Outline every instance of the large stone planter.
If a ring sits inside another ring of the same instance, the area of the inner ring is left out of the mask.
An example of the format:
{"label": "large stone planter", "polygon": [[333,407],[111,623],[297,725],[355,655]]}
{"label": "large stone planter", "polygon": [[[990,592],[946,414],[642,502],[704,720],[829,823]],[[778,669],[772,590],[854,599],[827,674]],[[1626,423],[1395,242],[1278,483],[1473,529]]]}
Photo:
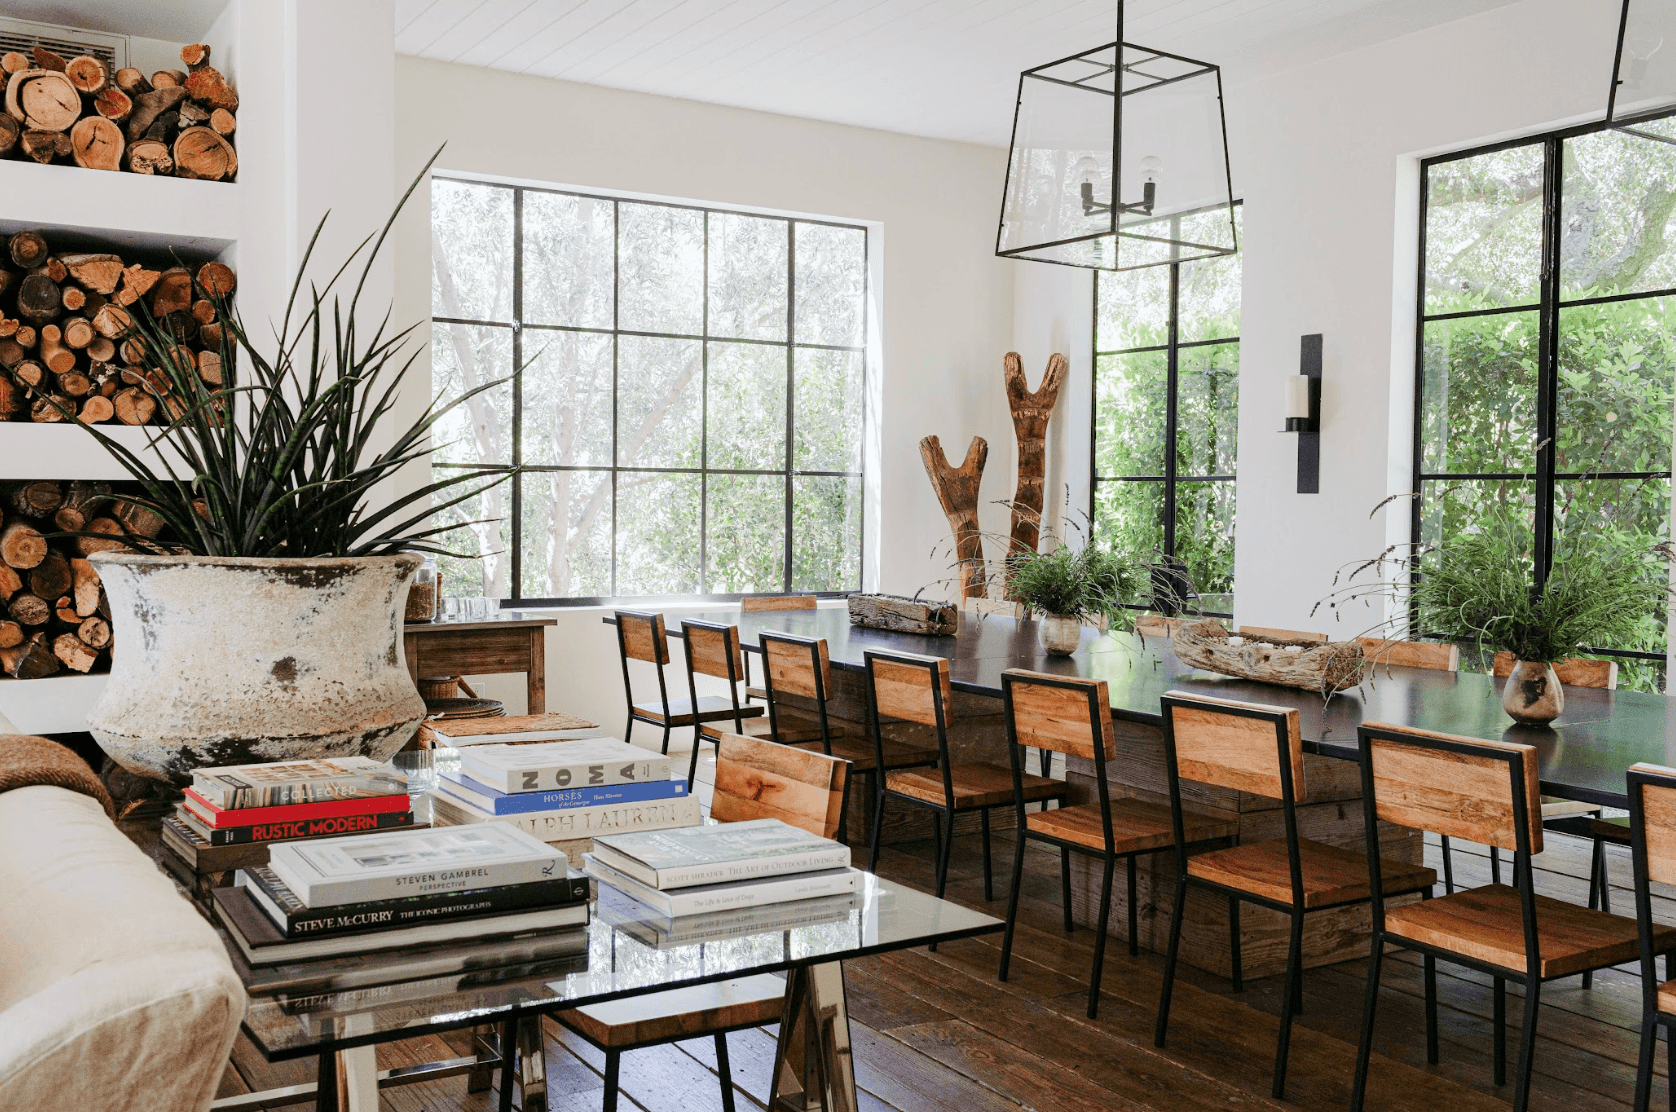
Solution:
{"label": "large stone planter", "polygon": [[406,590],[422,560],[417,555],[286,560],[145,555],[108,552],[92,556],[109,596],[114,636],[111,677],[87,724],[105,752],[129,772],[185,786],[196,767],[348,755],[386,759],[410,740],[426,710],[402,659],[401,636]]}

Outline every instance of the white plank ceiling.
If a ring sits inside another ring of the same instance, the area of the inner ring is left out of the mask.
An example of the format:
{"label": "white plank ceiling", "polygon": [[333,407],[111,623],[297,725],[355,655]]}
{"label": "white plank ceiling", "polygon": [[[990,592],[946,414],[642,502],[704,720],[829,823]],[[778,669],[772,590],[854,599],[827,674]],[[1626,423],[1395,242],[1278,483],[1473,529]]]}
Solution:
{"label": "white plank ceiling", "polygon": [[[1115,25],[1115,0],[396,0],[397,50],[423,57],[913,134],[1004,146],[1008,142],[1018,71],[1111,40]],[[1496,8],[1514,0],[1130,0],[1126,39],[1222,64],[1229,85]]]}

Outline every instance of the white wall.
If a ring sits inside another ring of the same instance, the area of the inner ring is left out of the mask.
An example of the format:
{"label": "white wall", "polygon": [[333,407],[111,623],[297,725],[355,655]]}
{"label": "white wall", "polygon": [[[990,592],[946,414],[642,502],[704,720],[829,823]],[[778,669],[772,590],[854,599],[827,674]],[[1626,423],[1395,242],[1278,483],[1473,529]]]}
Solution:
{"label": "white wall", "polygon": [[[1391,539],[1408,540],[1405,502],[1370,520],[1375,504],[1409,488],[1419,158],[1603,115],[1618,8],[1617,0],[1529,0],[1228,90],[1227,111],[1235,194],[1244,198],[1242,353],[1236,572],[1237,622],[1357,633],[1310,611],[1342,565],[1377,554]],[[1055,463],[1070,480],[1074,506],[1087,506],[1088,284],[1071,289],[1057,267],[1019,263],[1015,341],[1024,351],[1054,332],[1068,333],[1073,349],[1072,399],[1084,408],[1055,415],[1075,437],[1056,441]],[[1284,377],[1298,373],[1300,335],[1325,335],[1320,494],[1296,494],[1296,437],[1280,433]]]}
{"label": "white wall", "polygon": [[[1001,360],[1013,336],[1013,265],[994,257],[994,239],[1006,157],[1003,151],[404,57],[396,59],[395,178],[403,185],[441,143],[447,142],[438,166],[461,173],[850,219],[874,226],[873,249],[882,253],[881,360],[871,369],[881,375],[879,499],[868,511],[869,587],[910,594],[947,575],[946,560],[933,556],[948,530],[918,457],[918,439],[934,432],[957,464],[973,434],[991,443],[983,496],[986,502],[1012,496],[1015,477],[1013,435],[1001,377]],[[565,611],[550,642],[549,705],[598,718],[618,729],[623,712],[615,643],[595,612]],[[420,193],[403,221],[397,246],[397,321],[408,322],[429,314],[428,194]],[[993,504],[983,513],[985,528],[1005,532],[1009,515]],[[496,682],[491,688],[521,705],[515,686]],[[1031,360],[1035,379],[1046,355]]]}

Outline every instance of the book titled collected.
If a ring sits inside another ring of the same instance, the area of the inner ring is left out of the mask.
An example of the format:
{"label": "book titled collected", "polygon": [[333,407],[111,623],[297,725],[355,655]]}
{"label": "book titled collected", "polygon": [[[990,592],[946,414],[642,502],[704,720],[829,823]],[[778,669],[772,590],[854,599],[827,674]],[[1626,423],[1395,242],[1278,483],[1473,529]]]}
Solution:
{"label": "book titled collected", "polygon": [[239,871],[239,882],[249,886],[252,897],[287,938],[336,936],[405,927],[430,922],[537,909],[587,901],[589,894],[586,876],[577,872],[549,881],[438,893],[316,908],[306,906],[268,866],[251,866]]}
{"label": "book titled collected", "polygon": [[702,817],[698,799],[690,795],[641,803],[572,808],[503,815],[497,815],[439,791],[431,796],[433,821],[440,826],[487,824],[512,826],[546,843],[565,842],[634,830],[656,830],[698,825]]}
{"label": "book titled collected", "polygon": [[825,896],[853,893],[859,889],[862,873],[852,867],[748,881],[696,886],[672,890],[655,889],[616,871],[590,853],[584,856],[584,870],[602,884],[615,888],[664,916],[672,919],[690,915],[818,898]]}
{"label": "book titled collected", "polygon": [[598,787],[512,793],[503,792],[467,777],[444,776],[439,777],[438,788],[445,794],[498,816],[582,807],[610,806],[684,797],[688,791],[687,780],[679,779],[610,785]]}
{"label": "book titled collected", "polygon": [[269,867],[305,905],[312,908],[436,893],[560,879],[568,875],[565,855],[508,824],[492,823],[472,826],[395,831],[322,840],[277,843],[271,847]]}
{"label": "book titled collected", "polygon": [[401,812],[411,810],[411,800],[407,793],[269,807],[221,808],[199,795],[191,788],[186,788],[180,805],[212,830],[279,822]]}
{"label": "book titled collected", "polygon": [[547,743],[479,745],[461,751],[461,769],[469,778],[500,791],[514,793],[670,780],[671,764],[669,758],[612,738],[595,738]]}
{"label": "book titled collected", "polygon": [[593,852],[602,862],[650,887],[662,890],[848,867],[851,860],[849,847],[773,818],[655,832],[635,832],[598,837]]}
{"label": "book titled collected", "polygon": [[219,828],[208,827],[194,812],[179,806],[175,818],[212,846],[257,844],[306,838],[326,837],[414,826],[414,813],[410,810],[395,812],[267,822]]}
{"label": "book titled collected", "polygon": [[336,800],[407,794],[406,777],[367,757],[352,757],[203,768],[193,772],[192,790],[205,802],[224,809],[282,806]]}

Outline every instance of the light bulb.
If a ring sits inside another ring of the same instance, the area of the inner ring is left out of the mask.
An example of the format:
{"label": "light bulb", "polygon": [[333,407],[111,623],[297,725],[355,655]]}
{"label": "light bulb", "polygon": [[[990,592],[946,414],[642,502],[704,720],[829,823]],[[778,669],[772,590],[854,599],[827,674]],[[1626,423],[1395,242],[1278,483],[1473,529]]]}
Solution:
{"label": "light bulb", "polygon": [[1156,183],[1163,170],[1163,161],[1156,156],[1150,155],[1143,158],[1137,167],[1144,183]]}
{"label": "light bulb", "polygon": [[1071,180],[1074,185],[1096,184],[1101,176],[1101,167],[1099,161],[1091,156],[1084,156],[1076,161],[1071,168]]}

